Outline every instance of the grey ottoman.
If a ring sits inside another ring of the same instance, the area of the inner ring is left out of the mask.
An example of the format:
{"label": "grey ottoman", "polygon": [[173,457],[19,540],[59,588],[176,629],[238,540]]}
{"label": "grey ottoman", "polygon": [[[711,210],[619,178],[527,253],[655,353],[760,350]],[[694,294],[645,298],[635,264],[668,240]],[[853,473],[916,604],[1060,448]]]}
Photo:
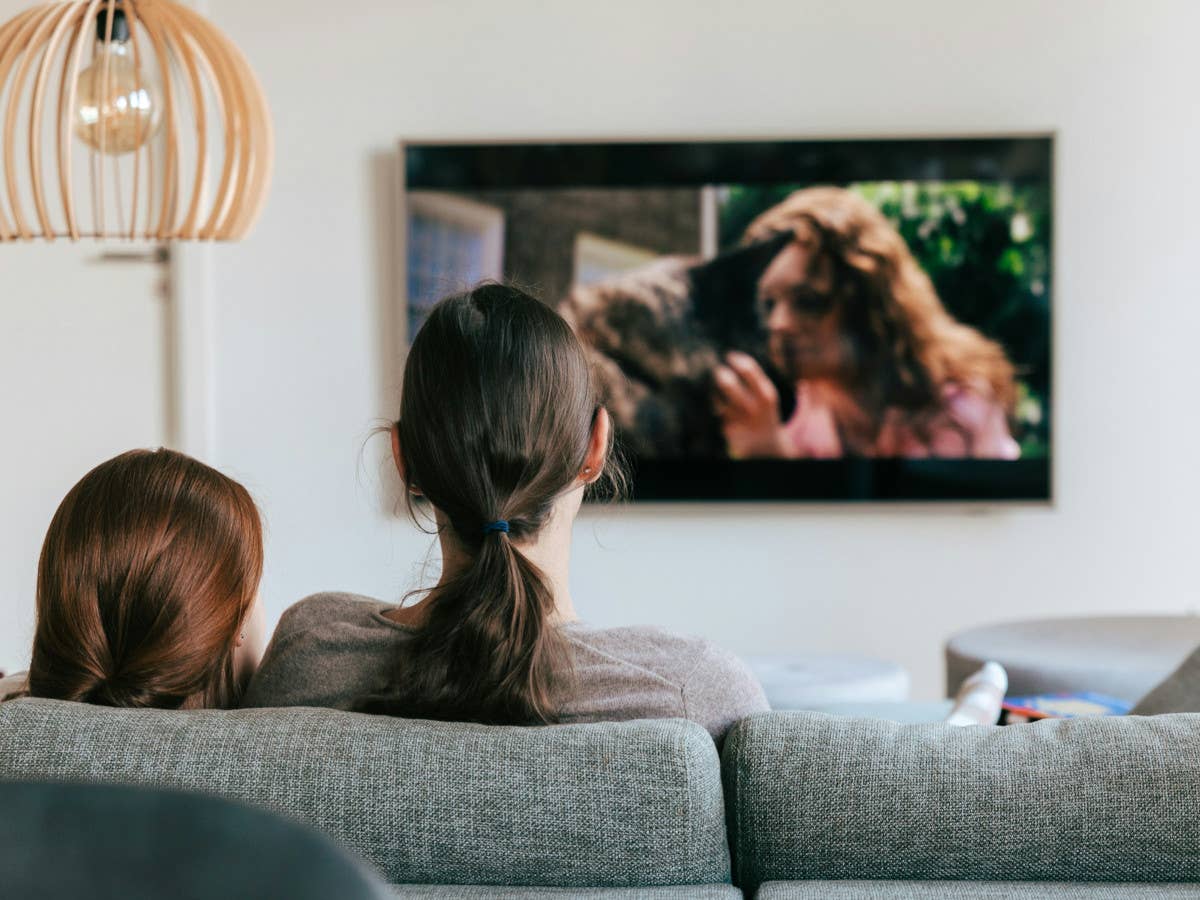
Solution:
{"label": "grey ottoman", "polygon": [[1168,675],[1200,644],[1200,616],[1115,616],[1035,620],[987,626],[965,631],[951,637],[946,646],[947,696],[953,696],[967,677],[989,660],[996,660],[1008,670],[1010,695],[1087,691],[1097,692],[1134,703]]}

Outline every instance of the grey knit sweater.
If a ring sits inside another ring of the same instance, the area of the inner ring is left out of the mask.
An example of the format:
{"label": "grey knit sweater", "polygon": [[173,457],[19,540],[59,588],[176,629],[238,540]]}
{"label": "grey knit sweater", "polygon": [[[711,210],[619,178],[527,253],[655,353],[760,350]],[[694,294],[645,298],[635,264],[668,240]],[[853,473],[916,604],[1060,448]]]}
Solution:
{"label": "grey knit sweater", "polygon": [[[574,624],[562,627],[572,647],[576,692],[564,710],[563,722],[616,721],[653,718],[686,718],[701,724],[719,741],[734,722],[749,714],[769,709],[760,684],[738,658],[704,640],[677,636],[651,627],[596,629]],[[396,623],[382,615],[390,606],[361,596],[330,593],[315,595],[297,603],[284,614],[242,704],[248,707],[304,706],[349,709],[368,696],[382,692],[415,633],[411,627]]]}

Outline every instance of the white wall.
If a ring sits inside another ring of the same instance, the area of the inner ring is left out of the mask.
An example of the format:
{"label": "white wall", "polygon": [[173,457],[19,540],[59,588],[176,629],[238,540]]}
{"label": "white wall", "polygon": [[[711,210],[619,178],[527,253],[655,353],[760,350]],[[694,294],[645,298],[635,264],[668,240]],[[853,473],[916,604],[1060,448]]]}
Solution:
{"label": "white wall", "polygon": [[91,242],[73,246],[62,243],[0,246],[0,405],[4,418],[0,428],[0,621],[0,670],[16,671],[26,666],[32,639],[37,562],[44,536],[57,506],[71,486],[99,462],[132,447],[164,444],[171,428],[166,330],[170,318],[161,286],[167,270],[151,262],[97,263],[101,249]]}
{"label": "white wall", "polygon": [[1200,234],[1200,126],[1194,101],[1200,66],[1191,44],[1200,16],[1188,2],[878,0],[854,3],[748,0],[734,4],[632,0],[544,3],[522,0],[441,3],[291,0],[212,0],[210,15],[240,43],[262,78],[277,117],[279,156],[274,194],[256,235],[243,245],[217,253],[218,460],[249,481],[268,510],[271,532],[266,593],[275,610],[312,590],[334,587],[393,597],[410,586],[429,539],[382,514],[375,483],[377,453],[359,451],[371,422],[397,406],[382,328],[392,303],[389,158],[399,138],[921,135],[1056,130],[1058,139],[1056,508],[988,511],[831,509],[799,506],[656,506],[586,515],[578,530],[573,590],[582,615],[598,624],[643,621],[704,633],[744,653],[806,649],[854,650],[896,659],[910,668],[920,697],[942,690],[940,643],[958,628],[1002,618],[1101,611],[1179,611],[1196,605],[1195,511],[1200,491],[1193,454],[1200,441],[1196,409],[1198,302],[1193,261]]}
{"label": "white wall", "polygon": [[1057,130],[1058,156],[1056,507],[1052,510],[836,509],[795,506],[655,506],[587,514],[579,526],[573,589],[578,608],[593,623],[649,622],[708,635],[743,653],[820,649],[858,651],[896,659],[910,668],[919,697],[941,690],[940,643],[957,628],[997,619],[1048,614],[1189,609],[1197,598],[1193,513],[1200,490],[1192,455],[1200,440],[1195,408],[1197,300],[1192,261],[1200,235],[1197,182],[1200,134],[1194,99],[1200,68],[1192,43],[1200,13],[1185,1],[1019,0],[989,4],[936,0],[683,2],[668,0],[450,2],[211,0],[208,12],[242,47],[261,77],[275,112],[279,148],[274,193],[252,239],[215,252],[215,461],[250,485],[266,510],[270,531],[265,597],[275,613],[307,592],[334,587],[394,598],[415,582],[429,539],[387,514],[379,483],[380,453],[362,444],[375,418],[395,412],[394,367],[386,334],[393,294],[390,157],[399,138],[707,137],[965,134]]}

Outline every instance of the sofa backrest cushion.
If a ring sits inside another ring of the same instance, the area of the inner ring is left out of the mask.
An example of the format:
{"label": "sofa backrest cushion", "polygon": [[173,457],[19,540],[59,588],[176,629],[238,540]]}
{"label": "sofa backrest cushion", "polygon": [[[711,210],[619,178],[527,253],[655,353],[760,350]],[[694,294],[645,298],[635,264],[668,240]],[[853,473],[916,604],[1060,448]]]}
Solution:
{"label": "sofa backrest cushion", "polygon": [[522,728],[414,721],[313,709],[175,712],[118,710],[27,698],[0,704],[0,780],[77,781],[138,784],[203,792],[260,806],[316,827],[375,866],[392,883],[616,886],[727,883],[730,874],[718,756],[710,736],[697,724],[679,720]]}
{"label": "sofa backrest cushion", "polygon": [[736,884],[753,891],[763,881],[842,879],[1183,882],[1200,878],[1200,715],[1059,720],[1017,726],[952,728],[944,725],[910,725],[809,713],[770,713],[750,717],[733,727],[722,752]]}

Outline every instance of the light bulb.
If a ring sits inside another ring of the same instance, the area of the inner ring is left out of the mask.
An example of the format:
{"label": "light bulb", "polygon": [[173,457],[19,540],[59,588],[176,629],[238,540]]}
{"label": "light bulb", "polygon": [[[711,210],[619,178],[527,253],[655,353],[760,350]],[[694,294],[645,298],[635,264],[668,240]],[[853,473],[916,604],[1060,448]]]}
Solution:
{"label": "light bulb", "polygon": [[163,105],[157,86],[135,65],[131,48],[129,27],[124,11],[117,8],[113,17],[111,42],[107,42],[107,11],[103,10],[97,21],[97,43],[92,64],[78,76],[75,133],[88,145],[109,155],[123,155],[135,151],[150,141],[161,125]]}

